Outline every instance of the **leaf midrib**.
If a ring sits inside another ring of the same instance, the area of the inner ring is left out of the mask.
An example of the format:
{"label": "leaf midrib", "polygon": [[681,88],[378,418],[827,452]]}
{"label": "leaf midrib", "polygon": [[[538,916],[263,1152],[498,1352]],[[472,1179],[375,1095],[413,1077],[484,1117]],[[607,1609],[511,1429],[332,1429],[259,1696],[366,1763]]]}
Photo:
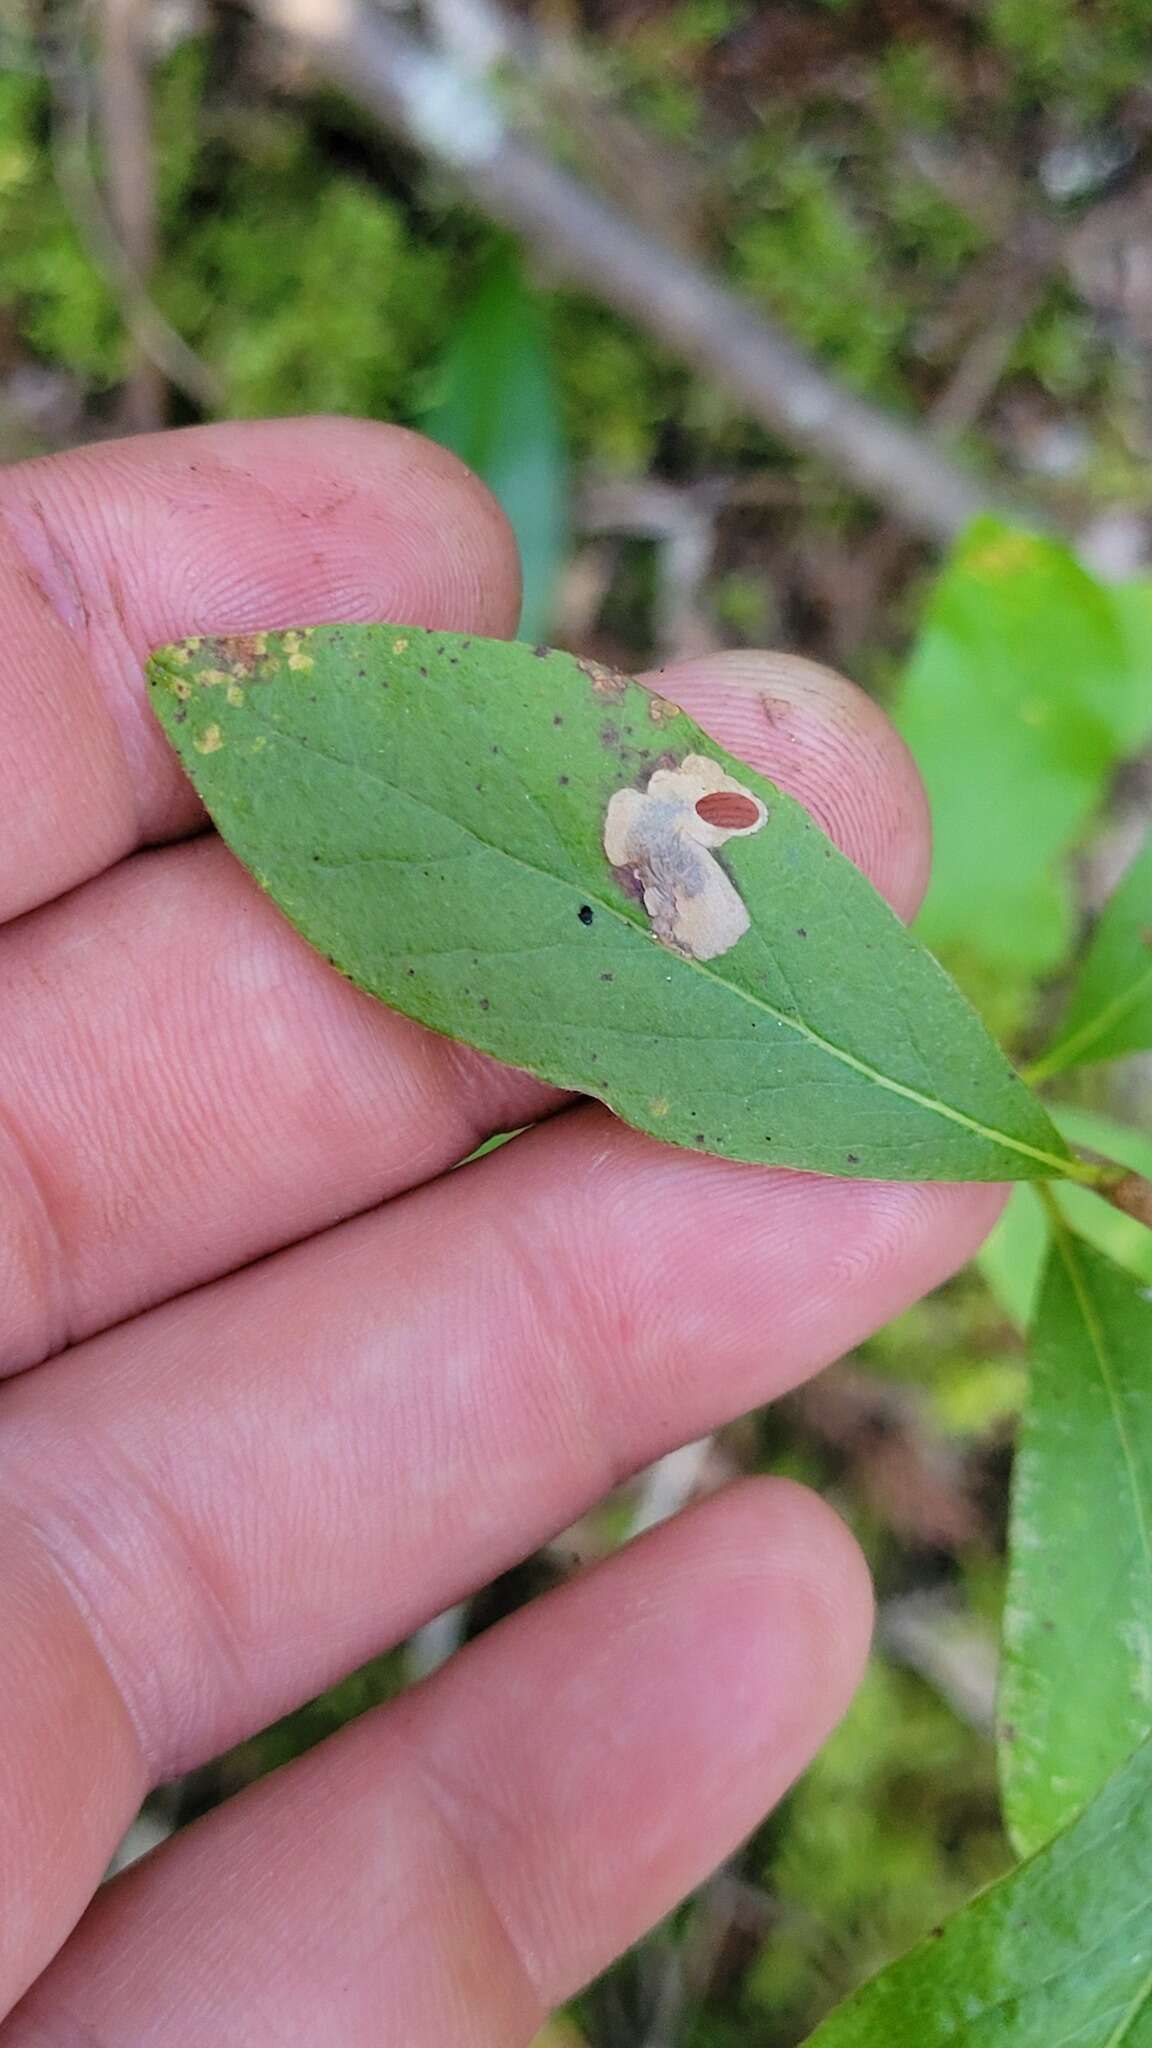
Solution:
{"label": "leaf midrib", "polygon": [[[1057,1177],[1067,1177],[1070,1159],[1046,1152],[983,1122],[886,1074],[757,995],[723,978],[705,963],[677,953],[684,964],[730,996],[736,995],[843,1065],[879,1087],[990,1142],[1050,1168]],[[347,772],[363,775],[465,833],[479,846],[508,860],[535,878],[568,886],[631,929],[643,933],[638,921],[580,882],[570,884],[511,851],[488,840],[432,802],[394,784],[374,766],[351,761],[265,719],[258,710],[256,718],[276,739],[285,740]],[[770,785],[778,798],[787,794]]]}

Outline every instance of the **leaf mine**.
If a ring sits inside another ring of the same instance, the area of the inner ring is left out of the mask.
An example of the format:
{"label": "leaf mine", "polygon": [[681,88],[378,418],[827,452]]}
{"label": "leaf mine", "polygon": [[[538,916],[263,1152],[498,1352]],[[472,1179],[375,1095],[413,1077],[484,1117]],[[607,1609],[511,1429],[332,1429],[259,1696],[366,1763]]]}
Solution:
{"label": "leaf mine", "polygon": [[761,829],[768,815],[766,805],[705,755],[687,755],[677,769],[656,769],[643,792],[631,786],[614,793],[605,819],[604,846],[610,865],[635,877],[656,938],[673,949],[700,962],[714,959],[730,950],[751,926],[749,912],[733,883],[713,855],[731,837],[746,837]]}

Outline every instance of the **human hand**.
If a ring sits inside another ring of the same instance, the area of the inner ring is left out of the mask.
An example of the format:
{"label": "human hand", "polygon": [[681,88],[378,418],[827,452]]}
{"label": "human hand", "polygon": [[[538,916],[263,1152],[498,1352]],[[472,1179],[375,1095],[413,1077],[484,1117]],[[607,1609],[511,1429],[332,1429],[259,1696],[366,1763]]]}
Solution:
{"label": "human hand", "polygon": [[[678,1154],[376,1006],[310,952],[214,838],[146,706],[141,663],[152,645],[192,634],[376,617],[500,635],[515,629],[513,545],[491,500],[451,457],[396,429],[313,421],[209,428],[102,447],[8,471],[0,485],[0,1050],[0,1373],[0,1513],[0,2048],[203,2048],[205,2044],[511,2048],[723,1859],[801,1769],[846,1705],[866,1651],[870,1596],[854,1544],[819,1500],[784,1482],[745,1481],[485,1634],[431,1679],[188,1829],[88,1901],[145,1791],[258,1729],[564,1529],[625,1473],[797,1383],[961,1264],[994,1217],[995,1189],[843,1183]],[[924,886],[928,834],[915,771],[879,713],[855,691],[807,665],[740,653],[666,669],[658,685],[728,747],[795,793],[905,915]],[[539,1120],[537,1130],[458,1174],[445,1172],[492,1132]]]}

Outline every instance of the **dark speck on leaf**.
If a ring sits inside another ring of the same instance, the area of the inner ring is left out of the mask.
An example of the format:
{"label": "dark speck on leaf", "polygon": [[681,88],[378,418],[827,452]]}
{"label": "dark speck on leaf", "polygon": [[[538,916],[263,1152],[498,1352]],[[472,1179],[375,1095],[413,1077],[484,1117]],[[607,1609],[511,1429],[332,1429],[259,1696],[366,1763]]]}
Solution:
{"label": "dark speck on leaf", "polygon": [[608,748],[618,745],[620,736],[618,728],[611,723],[607,723],[601,728],[600,738],[603,745]]}
{"label": "dark speck on leaf", "polygon": [[491,1005],[490,1000],[486,997],[479,998],[479,1007],[482,1012],[486,1012],[490,1010]]}
{"label": "dark speck on leaf", "polygon": [[429,675],[429,671],[427,667],[422,665],[419,669],[419,673],[421,677],[426,679]]}
{"label": "dark speck on leaf", "polygon": [[501,750],[498,744],[493,743],[490,749],[491,753],[495,756],[500,754]]}
{"label": "dark speck on leaf", "polygon": [[846,1162],[853,1164],[859,1163],[859,1155],[850,1152],[846,1154]]}
{"label": "dark speck on leaf", "polygon": [[437,647],[436,652],[438,656],[443,656],[445,652],[445,647],[441,645]]}
{"label": "dark speck on leaf", "polygon": [[547,644],[540,644],[535,647],[533,651],[537,658],[545,658],[553,651]]}
{"label": "dark speck on leaf", "polygon": [[563,787],[569,786],[569,777],[563,774],[557,777],[558,786]]}
{"label": "dark speck on leaf", "polygon": [[578,914],[579,921],[585,926],[591,926],[594,920],[594,912],[592,906],[587,904],[583,904],[579,907]]}
{"label": "dark speck on leaf", "polygon": [[361,667],[357,672],[359,678],[363,679],[367,673],[365,668]]}
{"label": "dark speck on leaf", "polygon": [[606,971],[601,973],[600,978],[601,982],[610,983],[614,982],[614,975],[610,972]]}
{"label": "dark speck on leaf", "polygon": [[564,722],[563,716],[560,714],[556,714],[553,718],[552,723],[554,727],[561,727]]}
{"label": "dark speck on leaf", "polygon": [[801,938],[806,939],[808,935],[806,928],[796,928],[796,935]]}
{"label": "dark speck on leaf", "polygon": [[706,1141],[704,1132],[698,1132],[694,1134],[694,1142],[698,1144],[703,1145]]}

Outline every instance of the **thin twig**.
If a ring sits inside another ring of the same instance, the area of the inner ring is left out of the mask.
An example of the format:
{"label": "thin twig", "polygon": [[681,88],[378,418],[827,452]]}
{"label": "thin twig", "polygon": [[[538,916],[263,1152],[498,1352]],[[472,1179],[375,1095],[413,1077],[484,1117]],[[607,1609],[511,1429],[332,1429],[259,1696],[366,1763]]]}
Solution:
{"label": "thin twig", "polygon": [[704,1438],[670,1452],[649,1467],[642,1478],[639,1495],[629,1526],[629,1534],[634,1536],[659,1525],[681,1511],[697,1492],[712,1448],[712,1438]]}
{"label": "thin twig", "polygon": [[[109,219],[127,264],[144,290],[148,291],[157,253],[155,186],[151,130],[151,103],[146,36],[151,0],[102,0],[100,87],[100,128]],[[166,408],[166,380],[163,371],[137,326],[131,332],[132,358],[122,397],[124,423],[129,431],[151,431],[163,426]]]}
{"label": "thin twig", "polygon": [[[854,488],[886,505],[909,526],[938,540],[949,538],[1001,498],[996,488],[963,470],[921,433],[843,388],[747,302],[689,257],[657,240],[512,131],[495,96],[442,53],[419,41],[364,0],[247,0],[255,18],[292,36],[349,95],[436,162],[464,180],[473,203],[514,233],[554,272],[588,289],[731,392],[755,417],[795,448],[828,461]],[[1000,505],[1010,515],[1036,524],[1037,514]]]}
{"label": "thin twig", "polygon": [[183,392],[199,409],[211,414],[224,408],[224,390],[216,376],[158,310],[113,221],[93,169],[93,105],[88,71],[81,52],[47,67],[53,90],[53,156],[56,180],[92,262],[107,277],[118,298],[124,321],[140,351],[157,364],[169,384]]}

